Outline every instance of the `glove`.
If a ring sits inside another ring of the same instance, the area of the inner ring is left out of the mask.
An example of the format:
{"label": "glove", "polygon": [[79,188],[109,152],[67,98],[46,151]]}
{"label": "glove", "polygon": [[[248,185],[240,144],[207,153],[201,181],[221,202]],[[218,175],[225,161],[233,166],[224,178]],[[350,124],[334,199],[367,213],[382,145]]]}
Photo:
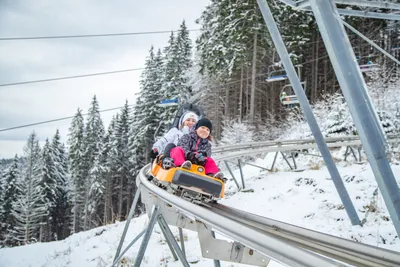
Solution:
{"label": "glove", "polygon": [[203,155],[203,157],[207,157],[207,152],[205,151],[198,151],[198,153]]}
{"label": "glove", "polygon": [[149,153],[149,157],[150,159],[154,159],[158,156],[158,152],[156,152],[153,150],[152,149]]}
{"label": "glove", "polygon": [[188,161],[189,160],[193,163],[199,165],[204,165],[206,161],[206,159],[203,155],[203,154],[196,152],[189,152],[186,157]]}
{"label": "glove", "polygon": [[204,157],[202,153],[196,153],[195,155],[196,161],[195,165],[196,164],[203,166],[205,165],[206,161],[206,157]]}
{"label": "glove", "polygon": [[194,152],[188,152],[186,156],[186,159],[192,162],[193,163],[195,163],[196,159],[196,153]]}

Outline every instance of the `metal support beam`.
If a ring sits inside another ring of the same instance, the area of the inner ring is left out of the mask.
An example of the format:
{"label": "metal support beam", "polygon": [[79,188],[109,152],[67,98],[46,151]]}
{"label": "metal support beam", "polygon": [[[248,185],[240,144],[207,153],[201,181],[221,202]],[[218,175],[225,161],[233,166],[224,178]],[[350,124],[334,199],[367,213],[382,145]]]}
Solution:
{"label": "metal support beam", "polygon": [[259,168],[265,170],[270,171],[270,169],[263,167],[260,166],[252,163],[247,162],[244,164]]}
{"label": "metal support beam", "polygon": [[139,238],[143,236],[147,229],[147,228],[145,229],[136,236],[122,252],[116,259],[115,258],[111,266],[112,267],[116,265],[121,258],[122,258],[132,245],[134,245]]}
{"label": "metal support beam", "polygon": [[353,156],[357,163],[358,161],[359,163],[359,161],[355,153],[353,148],[351,146],[350,148],[351,152]]}
{"label": "metal support beam", "polygon": [[[217,259],[212,260],[214,261],[214,267],[221,267],[220,263],[221,262]],[[211,234],[212,238],[216,239],[215,238],[215,232],[213,231],[211,231]]]}
{"label": "metal support beam", "polygon": [[298,152],[291,152],[292,157],[294,166],[294,169],[297,170],[297,166],[295,158],[295,154]]}
{"label": "metal support beam", "polygon": [[270,9],[266,0],[257,0],[259,6],[271,36],[285,69],[293,88],[299,101],[305,117],[309,125],[330,174],[347,213],[353,225],[360,225],[361,223],[357,213],[342,180],[324,139],[308,101],[302,86],[291,61],[287,50],[278,29]]}
{"label": "metal support beam", "polygon": [[371,45],[388,57],[392,60],[399,65],[400,65],[400,61],[395,57],[388,52],[386,51],[374,42],[357,30],[349,24],[346,22],[342,20],[342,23],[348,28],[359,36],[366,41]]}
{"label": "metal support beam", "polygon": [[122,236],[121,237],[120,242],[117,249],[114,259],[114,261],[117,259],[120,253],[123,243],[125,239],[126,234],[130,224],[130,222],[134,214],[135,209],[140,195],[141,190],[140,192],[139,185],[136,191],[134,199],[132,203],[128,217],[126,221]]}
{"label": "metal support beam", "polygon": [[159,223],[160,226],[165,234],[166,238],[168,239],[176,253],[181,262],[184,267],[190,267],[189,263],[187,261],[185,256],[175,239],[168,225],[161,214],[159,214],[157,219]]}
{"label": "metal support beam", "polygon": [[241,188],[245,189],[245,185],[243,172],[242,168],[241,159],[238,159],[238,164],[240,172],[242,183],[242,184],[243,187]]}
{"label": "metal support beam", "polygon": [[185,245],[184,240],[183,230],[182,228],[178,228],[179,230],[179,236],[181,244],[181,249],[185,257],[186,257],[185,249]]}
{"label": "metal support beam", "polygon": [[133,267],[138,267],[140,266],[142,261],[149,241],[153,230],[155,225],[158,212],[158,206],[153,206],[151,214],[151,217],[145,235],[143,239],[134,263]]}
{"label": "metal support beam", "polygon": [[[378,8],[391,9],[395,9],[400,10],[400,4],[393,3],[386,1],[381,1],[383,0],[378,1],[362,0],[335,0],[334,3],[337,4],[352,5],[356,5],[362,7],[371,7]],[[306,0],[298,0],[296,3],[296,8],[301,9],[308,7],[312,5],[312,1]]]}
{"label": "metal support beam", "polygon": [[170,250],[173,257],[174,261],[177,261],[178,259],[178,258],[175,252],[172,244],[163,227],[159,221],[158,219],[158,223],[161,230],[163,234],[167,244]]}
{"label": "metal support beam", "polygon": [[362,160],[361,148],[363,147],[359,146],[357,147],[359,158],[360,163]]}
{"label": "metal support beam", "polygon": [[232,177],[238,188],[239,190],[240,188],[240,186],[231,169],[227,161],[228,160],[224,160],[224,162],[228,170]]}
{"label": "metal support beam", "polygon": [[384,200],[390,214],[398,235],[400,237],[400,191],[393,173],[386,156],[385,148],[386,144],[381,135],[380,129],[376,125],[374,116],[374,110],[371,110],[372,104],[367,102],[371,100],[365,97],[366,85],[359,69],[358,64],[354,61],[355,55],[351,48],[351,45],[335,5],[333,1],[321,0],[311,0],[311,5],[323,39],[333,66],[340,85],[360,137]]}
{"label": "metal support beam", "polygon": [[287,158],[284,154],[283,152],[280,152],[286,162],[292,171],[293,169],[290,163]]}
{"label": "metal support beam", "polygon": [[[340,15],[349,16],[359,17],[370,18],[380,19],[393,20],[400,20],[400,16],[399,14],[385,13],[371,12],[366,10],[364,11],[354,10],[342,9],[338,9],[338,11]],[[312,11],[310,6],[309,6],[300,9],[307,11]]]}
{"label": "metal support beam", "polygon": [[274,164],[275,166],[276,160],[279,152],[278,150],[275,154],[274,158],[270,171],[273,172]]}
{"label": "metal support beam", "polygon": [[[335,0],[334,2],[337,4],[351,5],[355,5],[365,7],[385,8],[386,9],[395,9],[400,10],[400,4],[392,3],[388,1],[384,1],[380,0],[376,1],[366,0]],[[310,1],[311,5],[315,2],[311,1]]]}
{"label": "metal support beam", "polygon": [[346,149],[344,161],[347,161],[347,157],[350,153],[351,151],[351,153],[356,161],[356,162],[360,162],[359,161],[356,155],[354,150],[351,146],[347,146]]}
{"label": "metal support beam", "polygon": [[229,242],[224,240],[216,239],[210,226],[203,223],[204,222],[196,221],[198,230],[198,234],[202,253],[203,257],[212,259],[239,263],[257,266],[267,266],[270,260],[269,258],[250,248],[249,248],[238,242]]}
{"label": "metal support beam", "polygon": [[345,161],[347,161],[347,157],[349,153],[348,154],[349,148],[349,146],[346,146],[346,149],[344,157],[345,155],[344,160]]}
{"label": "metal support beam", "polygon": [[400,15],[396,14],[387,13],[383,13],[364,11],[352,10],[342,9],[338,9],[339,14],[343,15],[359,17],[372,18],[379,19],[396,20],[400,20]]}

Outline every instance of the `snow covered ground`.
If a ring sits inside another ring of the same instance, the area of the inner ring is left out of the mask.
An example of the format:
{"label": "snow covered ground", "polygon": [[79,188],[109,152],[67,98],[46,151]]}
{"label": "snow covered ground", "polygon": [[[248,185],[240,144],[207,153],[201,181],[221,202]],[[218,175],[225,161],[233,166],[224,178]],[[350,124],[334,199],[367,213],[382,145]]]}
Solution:
{"label": "snow covered ground", "polygon": [[[253,189],[254,192],[239,192],[232,179],[227,182],[227,197],[219,202],[223,204],[274,219],[364,243],[397,251],[400,251],[400,243],[380,193],[376,192],[377,186],[370,167],[367,163],[359,164],[354,164],[342,161],[343,148],[333,153],[338,160],[337,165],[342,178],[361,220],[367,220],[363,227],[351,225],[333,183],[323,162],[322,158],[300,155],[296,159],[300,169],[306,169],[301,172],[292,172],[283,160],[279,156],[274,173],[254,167],[246,165],[244,169],[246,189]],[[0,249],[0,267],[50,267],[77,266],[93,267],[110,266],[114,256],[125,222],[120,222],[73,235],[62,241],[46,243],[40,243],[14,248]],[[183,265],[178,261],[174,262],[164,238],[158,226],[156,225],[143,261],[142,265],[147,267],[162,266],[175,267]],[[184,234],[187,256],[192,266],[203,267],[213,266],[212,260],[202,258],[196,232],[184,230]],[[125,246],[141,231],[145,228],[148,221],[147,216],[142,216],[133,220],[125,242]],[[133,262],[140,245],[139,241],[127,253],[120,266],[130,266]],[[263,159],[258,159],[253,163],[265,167],[271,167],[274,154],[270,153]],[[392,168],[396,177],[400,177],[400,165],[393,164]],[[245,265],[221,262],[221,266],[230,267]],[[171,227],[175,237],[179,237],[177,228]],[[268,266],[281,266],[275,262]],[[235,175],[239,178],[239,171],[235,170]]]}

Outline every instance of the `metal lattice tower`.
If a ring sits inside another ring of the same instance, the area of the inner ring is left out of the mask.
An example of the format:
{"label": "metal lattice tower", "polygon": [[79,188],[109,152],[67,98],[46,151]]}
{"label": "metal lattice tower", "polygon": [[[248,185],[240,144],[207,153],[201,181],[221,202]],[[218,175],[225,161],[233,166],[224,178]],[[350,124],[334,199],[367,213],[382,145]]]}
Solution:
{"label": "metal lattice tower", "polygon": [[[387,157],[388,151],[387,141],[374,107],[368,93],[366,84],[358,66],[348,37],[345,31],[343,22],[339,15],[346,15],[381,19],[400,20],[398,13],[400,9],[400,4],[387,1],[351,0],[279,0],[293,8],[313,12],[340,86],[349,108],[352,117],[359,134],[378,185],[398,235],[400,237],[400,191]],[[257,0],[266,23],[279,54],[282,59],[287,58],[286,63],[283,59],[285,68],[301,103],[302,108],[306,115],[310,108],[307,100],[300,87],[300,81],[295,73],[290,73],[294,68],[288,56],[287,51],[266,0]],[[366,9],[362,11],[341,9],[335,4],[355,5]],[[343,193],[348,194],[345,190],[341,192],[337,189],[342,200],[347,198]],[[386,9],[388,13],[377,13],[375,9]],[[319,125],[313,125],[313,121],[308,121],[312,130]],[[329,169],[329,157],[323,157]],[[351,218],[351,207],[345,209]],[[319,144],[320,150],[326,146]],[[348,205],[352,205],[350,199]]]}

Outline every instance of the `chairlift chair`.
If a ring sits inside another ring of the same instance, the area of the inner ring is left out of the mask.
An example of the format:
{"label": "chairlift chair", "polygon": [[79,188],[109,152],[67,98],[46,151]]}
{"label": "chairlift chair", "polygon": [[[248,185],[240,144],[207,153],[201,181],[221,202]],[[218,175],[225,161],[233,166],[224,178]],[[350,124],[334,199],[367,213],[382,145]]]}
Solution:
{"label": "chairlift chair", "polygon": [[[376,56],[374,53],[370,54],[367,56],[362,57],[361,58],[360,53],[355,52],[356,58],[356,59],[358,62],[359,68],[362,73],[375,71],[380,69],[379,64],[376,64],[371,61],[371,57],[375,57]],[[360,64],[360,62],[362,58],[368,58],[368,60],[366,64]]]}
{"label": "chairlift chair", "polygon": [[276,63],[268,67],[268,76],[265,80],[265,81],[270,82],[272,82],[286,80],[288,77],[285,70],[282,68],[275,70],[273,69],[278,65],[279,67],[279,64],[276,64]]}
{"label": "chairlift chair", "polygon": [[[295,93],[291,84],[286,84],[288,85],[283,86],[280,96],[280,102],[287,107],[290,108],[294,107],[299,105],[299,101]],[[301,83],[305,92],[306,89],[306,83],[305,81],[301,82]]]}
{"label": "chairlift chair", "polygon": [[157,104],[157,106],[162,107],[168,107],[175,106],[179,106],[179,102],[178,98],[174,98],[176,99],[171,99],[161,100],[159,104]]}
{"label": "chairlift chair", "polygon": [[368,72],[375,71],[380,69],[379,65],[371,62],[370,60],[367,64],[359,65],[360,71],[363,73]]}

